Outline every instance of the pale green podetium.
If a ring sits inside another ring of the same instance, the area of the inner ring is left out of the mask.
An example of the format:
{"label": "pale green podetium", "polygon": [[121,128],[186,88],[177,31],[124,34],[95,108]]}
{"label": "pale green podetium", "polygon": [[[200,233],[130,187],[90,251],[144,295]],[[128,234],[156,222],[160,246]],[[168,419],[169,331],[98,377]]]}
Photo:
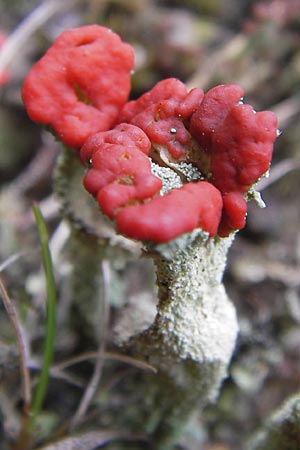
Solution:
{"label": "pale green podetium", "polygon": [[[102,257],[109,258],[111,245],[115,262],[119,247],[121,256],[125,246],[133,258],[137,258],[136,249],[142,247],[142,254],[148,258],[152,258],[155,266],[158,297],[156,309],[147,296],[137,296],[137,302],[128,309],[124,308],[114,329],[114,343],[122,352],[149,363],[156,369],[157,373],[137,371],[113,389],[112,398],[119,398],[116,404],[108,398],[106,425],[146,434],[154,444],[156,450],[170,450],[193,412],[198,410],[217,398],[222,382],[226,378],[238,331],[238,327],[235,310],[226,293],[222,281],[228,250],[235,235],[226,238],[210,237],[198,228],[165,244],[158,244],[146,242],[137,243],[114,233],[113,228],[101,214],[95,201],[85,192],[79,190],[78,177],[82,179],[82,166],[70,152],[63,152],[56,175],[56,191],[73,228],[72,239],[78,236],[78,227],[82,230],[81,239],[90,234],[91,245],[85,245],[85,261],[89,260],[88,254],[90,250],[94,269],[90,271],[85,289],[77,288],[76,298],[80,292],[84,293],[83,308],[94,308],[94,316],[98,318],[95,291],[95,286],[101,282],[98,268]],[[152,163],[152,172],[163,180],[162,195],[171,189],[181,187],[185,182],[202,180],[202,174],[189,163],[172,164],[172,168]],[[78,238],[74,242],[78,260]],[[99,231],[95,231],[95,222],[99,225]],[[130,247],[130,242],[134,247],[134,251]]]}
{"label": "pale green podetium", "polygon": [[[135,389],[140,390],[142,396],[139,400],[138,414],[143,427],[152,437],[157,450],[168,450],[194,410],[203,407],[216,399],[223,381],[227,375],[228,368],[235,346],[238,330],[236,312],[226,293],[222,280],[228,250],[234,238],[234,233],[227,238],[211,237],[206,233],[198,229],[164,244],[144,243],[144,255],[153,259],[156,270],[158,293],[158,301],[156,312],[140,304],[136,306],[143,316],[143,320],[136,314],[129,315],[123,314],[115,329],[118,345],[135,357],[146,360],[157,369],[157,374],[147,374],[143,379],[143,385],[135,385]],[[190,164],[176,164],[176,167],[162,167],[152,162],[152,172],[163,180],[162,195],[171,189],[183,186],[183,180],[200,180],[202,175]]]}

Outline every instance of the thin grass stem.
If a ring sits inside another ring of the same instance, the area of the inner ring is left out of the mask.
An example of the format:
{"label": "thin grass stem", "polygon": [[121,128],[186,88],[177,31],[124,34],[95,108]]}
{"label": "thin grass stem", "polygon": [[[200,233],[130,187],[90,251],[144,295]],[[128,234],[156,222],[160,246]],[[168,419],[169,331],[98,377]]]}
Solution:
{"label": "thin grass stem", "polygon": [[39,233],[42,255],[43,264],[46,280],[47,297],[46,310],[46,333],[44,345],[43,360],[42,366],[38,383],[34,394],[31,411],[33,420],[38,415],[42,408],[48,385],[50,367],[53,361],[56,320],[56,291],[54,275],[51,255],[49,247],[49,240],[47,228],[41,212],[38,206],[34,204],[33,209]]}

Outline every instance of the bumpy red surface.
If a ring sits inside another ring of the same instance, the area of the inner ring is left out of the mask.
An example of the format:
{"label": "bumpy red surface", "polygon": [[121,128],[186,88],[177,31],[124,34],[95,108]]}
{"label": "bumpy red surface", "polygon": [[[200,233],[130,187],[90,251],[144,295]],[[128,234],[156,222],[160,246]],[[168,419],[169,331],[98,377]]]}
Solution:
{"label": "bumpy red surface", "polygon": [[[252,107],[241,102],[243,91],[241,87],[236,85],[220,85],[210,90],[204,95],[200,88],[188,92],[184,84],[175,79],[168,79],[158,83],[154,88],[136,100],[126,103],[118,118],[136,126],[121,124],[114,130],[91,137],[81,150],[81,160],[91,159],[93,168],[89,171],[85,179],[86,188],[96,196],[103,211],[110,217],[115,217],[119,231],[133,238],[164,242],[199,226],[211,235],[218,234],[223,237],[245,226],[247,207],[245,196],[250,187],[254,183],[268,170],[277,131],[277,120],[273,113],[264,111],[256,114]],[[194,184],[186,184],[182,188],[173,190],[161,197],[157,196],[159,189],[157,178],[150,173],[150,167],[141,153],[149,154],[151,145],[155,148],[165,148],[169,153],[170,159],[181,161],[193,161],[208,181]],[[120,162],[124,156],[125,148],[130,162]],[[115,179],[107,177],[107,170],[115,175]],[[218,202],[214,193],[218,191]]]}
{"label": "bumpy red surface", "polygon": [[220,191],[224,198],[224,212],[220,230],[223,235],[226,229],[230,231],[241,228],[245,225],[246,203],[243,194],[247,192],[252,184],[268,171],[272,156],[273,146],[277,133],[277,118],[271,111],[265,111],[256,113],[251,106],[239,101],[243,95],[243,90],[238,85],[220,85],[207,92],[204,97],[202,102],[191,118],[190,131],[199,144],[202,150],[210,160],[209,179]]}
{"label": "bumpy red surface", "polygon": [[268,170],[270,164],[274,142],[277,130],[277,120],[274,113],[267,111],[256,113],[250,105],[239,103],[239,99],[243,96],[243,90],[237,85],[220,85],[207,92],[201,104],[191,118],[190,131],[205,152],[210,155],[211,159],[210,171],[212,175],[211,180],[223,193],[234,191],[246,192],[255,181]]}
{"label": "bumpy red surface", "polygon": [[163,196],[159,196],[159,192],[162,186],[161,180],[152,174],[148,154],[150,150],[151,144],[147,137],[141,129],[131,124],[121,124],[115,129],[97,134],[89,138],[81,150],[81,158],[85,161],[89,160],[91,165],[84,179],[84,185],[89,192],[96,197],[103,212],[111,218],[115,218],[118,230],[129,237],[142,240],[150,240],[158,242],[165,242],[198,227],[212,235],[216,235],[221,216],[223,203],[220,192],[210,183],[203,181],[196,183],[189,183],[178,189],[174,189]]}
{"label": "bumpy red surface", "polygon": [[91,159],[92,168],[87,173],[84,179],[84,185],[87,190],[97,198],[100,206],[104,213],[113,219],[118,208],[136,201],[142,201],[152,197],[160,192],[162,185],[161,180],[152,174],[151,169],[150,160],[147,155],[151,146],[150,142],[142,130],[132,125],[126,124],[121,124],[113,130],[96,134],[87,141],[81,152],[82,157]]}
{"label": "bumpy red surface", "polygon": [[239,192],[231,192],[222,195],[223,203],[222,219],[218,231],[218,235],[222,237],[229,235],[232,231],[242,229],[245,225],[246,222],[247,204],[243,193]]}
{"label": "bumpy red surface", "polygon": [[165,146],[172,157],[178,160],[185,156],[186,152],[186,146],[190,139],[190,133],[186,128],[183,121],[192,115],[201,101],[204,94],[202,90],[197,88],[188,92],[186,86],[180,81],[173,78],[169,78],[158,83],[148,92],[144,94],[136,100],[127,103],[124,107],[119,117],[119,122],[127,122],[136,125],[146,133],[153,145],[158,145]]}
{"label": "bumpy red surface", "polygon": [[97,133],[91,136],[82,147],[80,151],[80,157],[83,164],[89,162],[97,151],[100,150],[103,144],[114,144],[132,147],[135,147],[147,155],[149,154],[151,147],[151,143],[145,133],[141,129],[130,124],[123,123],[110,130]]}
{"label": "bumpy red surface", "polygon": [[121,108],[127,100],[130,89],[130,73],[134,64],[134,55],[131,46],[121,41],[120,37],[105,27],[91,25],[75,29],[71,29],[62,33],[47,52],[35,65],[26,77],[23,87],[22,94],[27,111],[32,120],[50,125],[65,144],[71,147],[80,147],[88,137],[98,131],[107,130],[114,124]]}
{"label": "bumpy red surface", "polygon": [[212,237],[216,234],[220,220],[222,208],[222,200],[220,192],[211,184],[204,181],[186,184],[180,188],[170,191],[163,196],[157,197],[148,202],[141,205],[126,206],[117,213],[116,218],[117,227],[120,232],[132,238],[142,240],[149,240],[160,243],[168,241],[175,238],[184,233],[189,232],[199,227],[204,231],[208,232]]}
{"label": "bumpy red surface", "polygon": [[[108,29],[94,25],[66,31],[61,34],[42,59],[35,65],[26,78],[23,87],[23,99],[31,119],[51,126],[65,144],[72,147],[81,147],[80,156],[82,162],[90,165],[84,180],[85,188],[96,197],[103,212],[116,221],[118,230],[131,238],[164,242],[199,227],[211,235],[227,236],[231,232],[244,227],[247,212],[246,195],[250,187],[268,170],[277,133],[277,119],[273,113],[266,111],[256,113],[251,106],[242,103],[243,90],[240,86],[228,84],[215,87],[205,94],[198,88],[189,91],[181,81],[171,78],[159,82],[149,91],[136,100],[126,103],[130,87],[130,72],[133,67],[133,49]],[[162,181],[151,172],[150,156],[157,158],[160,163],[181,162],[191,163],[199,169],[206,181],[187,183],[160,196]]]}

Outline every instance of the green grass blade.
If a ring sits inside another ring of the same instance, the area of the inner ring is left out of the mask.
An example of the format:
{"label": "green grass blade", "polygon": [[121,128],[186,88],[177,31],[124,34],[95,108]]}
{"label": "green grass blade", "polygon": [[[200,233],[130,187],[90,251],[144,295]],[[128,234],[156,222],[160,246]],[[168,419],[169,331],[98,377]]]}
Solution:
{"label": "green grass blade", "polygon": [[46,333],[44,345],[43,360],[42,366],[38,383],[33,399],[31,411],[33,418],[37,416],[41,410],[46,393],[49,379],[49,371],[53,359],[54,349],[55,330],[56,318],[56,291],[51,254],[49,247],[49,241],[47,228],[41,212],[38,206],[34,204],[33,209],[39,233],[42,255],[43,265],[46,279],[47,297],[47,301],[46,310],[47,314],[46,323]]}

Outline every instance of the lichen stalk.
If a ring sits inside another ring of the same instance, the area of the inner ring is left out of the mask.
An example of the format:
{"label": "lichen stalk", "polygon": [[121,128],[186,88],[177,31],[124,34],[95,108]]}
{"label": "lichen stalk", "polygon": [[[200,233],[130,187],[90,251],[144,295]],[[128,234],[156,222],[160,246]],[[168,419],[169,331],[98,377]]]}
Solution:
{"label": "lichen stalk", "polygon": [[[102,332],[98,321],[102,316],[103,307],[102,300],[102,279],[101,266],[107,246],[106,235],[107,229],[105,224],[93,227],[93,215],[99,214],[98,208],[94,206],[92,201],[80,185],[84,170],[77,157],[70,149],[64,148],[57,162],[54,177],[54,192],[59,201],[62,213],[70,228],[70,234],[67,244],[68,259],[71,266],[69,277],[69,294],[72,301],[72,318],[73,326],[80,327],[80,334],[97,343]],[[103,229],[103,236],[99,233]]]}
{"label": "lichen stalk", "polygon": [[286,400],[271,416],[262,426],[260,431],[246,444],[246,450],[280,450],[284,449],[289,450],[299,450],[300,434],[300,429],[299,425],[300,421],[300,396],[299,392]]}
{"label": "lichen stalk", "polygon": [[123,344],[128,350],[141,358],[146,358],[158,371],[156,375],[147,374],[143,385],[143,406],[145,410],[144,424],[147,432],[152,436],[157,449],[167,449],[194,409],[203,407],[217,397],[222,382],[226,376],[228,367],[235,345],[238,329],[235,310],[227,296],[222,280],[228,250],[233,238],[209,238],[200,232],[179,238],[176,242],[147,248],[146,253],[153,258],[157,273],[158,297],[157,313],[153,322],[147,329],[142,331]]}
{"label": "lichen stalk", "polygon": [[[69,289],[72,302],[72,319],[73,325],[80,327],[80,333],[97,344],[101,333],[100,320],[103,311],[102,298],[102,274],[101,265],[104,259],[114,260],[118,258],[119,263],[136,255],[139,248],[135,243],[121,236],[117,236],[111,222],[102,215],[94,199],[86,192],[82,185],[82,181],[85,171],[77,155],[65,146],[57,161],[54,174],[54,192],[59,202],[63,218],[67,221],[70,229],[70,235],[66,246],[68,259],[71,267],[69,277]],[[118,283],[119,292],[122,288],[118,281],[114,279],[114,283]]]}

